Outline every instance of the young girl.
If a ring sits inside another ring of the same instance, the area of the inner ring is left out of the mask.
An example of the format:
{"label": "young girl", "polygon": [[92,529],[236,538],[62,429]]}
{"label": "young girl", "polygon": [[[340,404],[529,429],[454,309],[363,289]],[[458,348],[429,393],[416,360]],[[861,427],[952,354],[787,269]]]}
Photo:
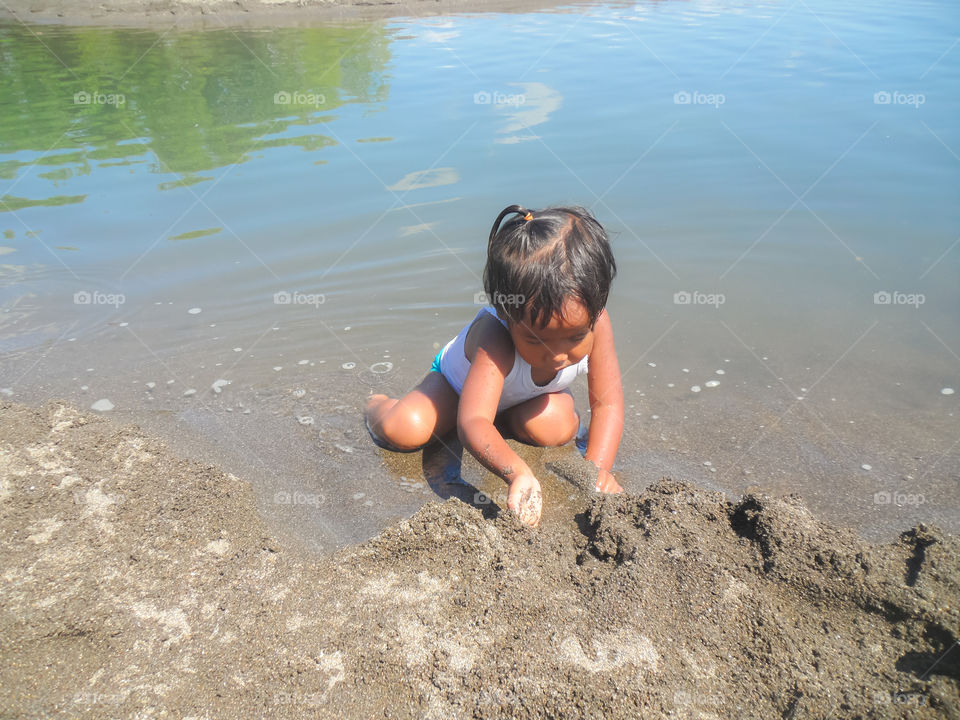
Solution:
{"label": "young girl", "polygon": [[509,484],[508,508],[519,513],[522,521],[534,526],[540,521],[541,486],[525,462],[508,446],[498,428],[520,441],[539,446],[560,446],[576,437],[580,420],[568,387],[579,374],[587,374],[591,415],[586,457],[598,467],[597,491],[621,493],[622,489],[610,473],[621,436],[624,417],[623,395],[610,317],[604,308],[616,267],[605,231],[585,208],[550,208],[532,212],[514,204],[500,212],[490,232],[484,285],[491,307],[486,307],[436,355],[430,372],[416,388],[398,400],[375,394],[368,401],[365,416],[370,432],[380,445],[399,452],[418,449],[456,427],[462,444],[482,464]]}

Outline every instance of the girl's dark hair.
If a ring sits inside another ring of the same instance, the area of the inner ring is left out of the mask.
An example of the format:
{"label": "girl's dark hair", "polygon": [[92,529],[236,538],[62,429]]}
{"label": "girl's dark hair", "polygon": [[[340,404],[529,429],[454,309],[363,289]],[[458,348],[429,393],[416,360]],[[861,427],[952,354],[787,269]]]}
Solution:
{"label": "girl's dark hair", "polygon": [[[611,283],[616,273],[616,266],[605,230],[589,211],[581,207],[557,207],[531,211],[517,205],[511,205],[500,212],[490,232],[483,281],[488,300],[502,316],[515,323],[523,321],[527,311],[534,326],[545,327],[554,315],[561,314],[566,298],[575,297],[585,306],[592,326],[606,304]],[[515,215],[500,226],[504,217],[511,214]]]}

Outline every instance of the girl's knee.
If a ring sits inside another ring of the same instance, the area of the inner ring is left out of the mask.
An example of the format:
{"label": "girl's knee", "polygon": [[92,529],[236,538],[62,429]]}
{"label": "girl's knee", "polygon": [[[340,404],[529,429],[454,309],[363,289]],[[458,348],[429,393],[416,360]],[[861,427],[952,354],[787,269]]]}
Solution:
{"label": "girl's knee", "polygon": [[576,437],[579,427],[579,417],[575,409],[572,397],[566,393],[558,393],[547,398],[545,406],[541,405],[536,413],[531,416],[520,418],[516,428],[518,437],[527,442],[538,446],[549,447],[565,445]]}
{"label": "girl's knee", "polygon": [[575,438],[579,427],[574,415],[552,420],[543,419],[533,431],[531,435],[536,445],[547,447],[555,447],[565,445]]}
{"label": "girl's knee", "polygon": [[381,438],[392,446],[400,450],[416,450],[428,444],[432,439],[434,428],[417,413],[401,408],[396,408],[388,413],[378,422],[372,428]]}

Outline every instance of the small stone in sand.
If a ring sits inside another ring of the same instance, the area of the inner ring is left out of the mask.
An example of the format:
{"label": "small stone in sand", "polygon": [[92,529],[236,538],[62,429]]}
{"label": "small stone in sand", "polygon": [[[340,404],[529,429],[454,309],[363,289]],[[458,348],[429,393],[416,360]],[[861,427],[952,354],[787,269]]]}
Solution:
{"label": "small stone in sand", "polygon": [[183,394],[183,396],[187,397],[195,395],[197,391],[196,390],[191,388],[192,389],[187,389]]}
{"label": "small stone in sand", "polygon": [[650,362],[648,364],[649,367],[654,368],[656,367],[656,363]]}
{"label": "small stone in sand", "polygon": [[302,416],[298,418],[298,422],[302,425],[309,426],[314,424],[314,418],[311,416]]}
{"label": "small stone in sand", "polygon": [[224,386],[231,384],[231,381],[223,379],[218,379],[211,384],[211,388],[215,393],[220,394]]}
{"label": "small stone in sand", "polygon": [[306,359],[298,361],[298,365],[307,365],[310,361]]}
{"label": "small stone in sand", "polygon": [[699,385],[695,385],[690,388],[691,392],[698,393],[701,391],[701,387]]}
{"label": "small stone in sand", "polygon": [[344,369],[349,370],[353,369],[356,367],[356,363],[352,362],[344,362],[341,367]]}
{"label": "small stone in sand", "polygon": [[954,393],[954,389],[949,387],[946,387],[941,390],[941,394],[944,395],[953,395]]}
{"label": "small stone in sand", "polygon": [[681,372],[688,373],[690,372],[688,368],[683,368]]}
{"label": "small stone in sand", "polygon": [[710,380],[705,383],[705,387],[711,388],[719,386],[719,381],[714,380]]}
{"label": "small stone in sand", "polygon": [[872,466],[868,464],[862,464],[861,467],[863,470],[868,471],[872,469]]}
{"label": "small stone in sand", "polygon": [[91,405],[91,409],[100,412],[105,412],[110,411],[114,408],[114,404],[108,399],[103,398],[95,402]]}
{"label": "small stone in sand", "polygon": [[152,389],[156,387],[156,383],[152,381],[148,382],[144,385],[149,389],[153,390]]}
{"label": "small stone in sand", "polygon": [[717,369],[715,372],[715,374],[720,375],[724,375],[725,373],[726,372],[722,369]]}
{"label": "small stone in sand", "polygon": [[232,349],[234,350],[232,351],[237,352],[242,352],[242,348],[240,347],[236,347]]}
{"label": "small stone in sand", "polygon": [[275,366],[274,365],[273,370],[278,372],[282,370],[282,366]]}
{"label": "small stone in sand", "polygon": [[305,390],[303,389],[300,388],[293,390],[292,393],[295,398],[301,398],[305,396]]}
{"label": "small stone in sand", "polygon": [[198,307],[194,307],[196,308],[190,308],[188,311],[189,314],[198,314],[202,312],[202,309]]}

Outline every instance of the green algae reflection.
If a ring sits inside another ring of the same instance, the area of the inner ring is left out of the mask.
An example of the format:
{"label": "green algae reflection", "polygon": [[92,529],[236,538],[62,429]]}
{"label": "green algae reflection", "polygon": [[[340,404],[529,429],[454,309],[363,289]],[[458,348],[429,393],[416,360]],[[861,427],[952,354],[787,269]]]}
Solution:
{"label": "green algae reflection", "polygon": [[389,42],[382,25],[367,25],[249,31],[161,32],[0,25],[0,56],[4,61],[0,80],[0,180],[17,181],[30,165],[44,165],[42,177],[50,182],[51,197],[35,200],[4,195],[4,210],[83,201],[83,196],[54,196],[55,187],[98,168],[129,164],[166,176],[157,186],[170,189],[208,180],[210,170],[240,163],[271,147],[297,146],[312,153],[336,144],[332,138],[309,128],[336,118],[336,110],[346,103],[377,103],[387,99],[385,68],[389,59]]}

